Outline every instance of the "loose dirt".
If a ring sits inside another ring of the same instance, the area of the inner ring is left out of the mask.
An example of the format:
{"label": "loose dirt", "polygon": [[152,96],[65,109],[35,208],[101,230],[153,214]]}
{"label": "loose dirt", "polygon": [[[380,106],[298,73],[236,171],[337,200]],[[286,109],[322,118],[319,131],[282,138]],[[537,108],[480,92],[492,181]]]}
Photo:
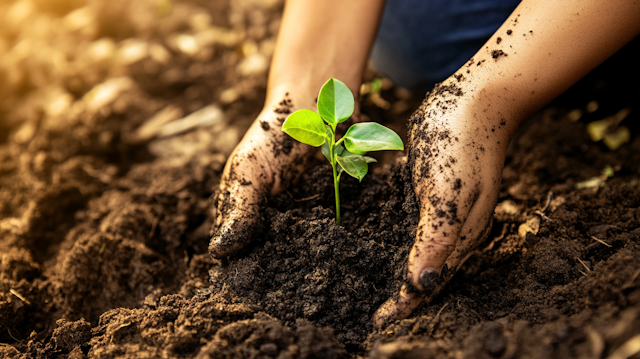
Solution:
{"label": "loose dirt", "polygon": [[[491,234],[432,302],[422,306],[409,318],[375,331],[369,319],[378,306],[397,291],[406,273],[406,259],[416,231],[418,210],[402,153],[377,154],[380,162],[361,183],[348,177],[342,180],[343,226],[335,226],[332,181],[328,165],[319,163],[286,192],[268,200],[257,241],[225,260],[212,260],[207,251],[214,195],[226,158],[263,105],[267,67],[282,10],[281,1],[84,1],[0,1],[0,203],[0,358],[127,358],[150,357],[201,358],[606,358],[640,332],[640,141],[637,108],[639,72],[632,66],[637,40],[524,125],[509,150]],[[401,90],[385,86],[381,96],[391,109],[383,110],[365,96],[362,109],[364,119],[380,121],[406,136],[406,121],[419,102]],[[623,123],[631,129],[631,141],[614,152],[588,138],[586,123],[612,115],[629,106],[632,110]],[[219,122],[211,109],[208,122],[167,135],[165,124],[212,104],[224,113]],[[576,189],[576,184],[599,176],[607,165],[616,173],[597,187]]]}

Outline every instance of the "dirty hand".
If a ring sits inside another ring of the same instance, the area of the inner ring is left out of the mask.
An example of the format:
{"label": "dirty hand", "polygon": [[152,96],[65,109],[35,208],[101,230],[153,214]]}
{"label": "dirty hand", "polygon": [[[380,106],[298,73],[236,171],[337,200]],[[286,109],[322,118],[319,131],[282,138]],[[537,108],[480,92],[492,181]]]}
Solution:
{"label": "dirty hand", "polygon": [[[286,1],[285,7],[270,69],[267,87],[267,98],[264,109],[228,160],[221,181],[213,236],[209,248],[210,253],[215,257],[223,256],[239,249],[251,240],[251,235],[259,224],[259,206],[265,202],[266,195],[274,195],[282,191],[290,183],[296,180],[308,165],[312,147],[297,142],[280,131],[281,125],[287,113],[274,113],[274,109],[281,109],[281,102],[289,91],[288,111],[292,112],[299,109],[316,110],[315,100],[321,85],[333,76],[346,84],[357,94],[385,1],[357,0],[352,1],[326,0],[322,1]],[[330,27],[325,19],[331,19]]]}
{"label": "dirty hand", "polygon": [[314,95],[298,95],[283,92],[280,96],[269,96],[264,108],[228,159],[222,176],[219,189],[214,196],[215,201],[214,222],[209,249],[210,254],[214,257],[222,257],[240,249],[252,240],[252,235],[260,224],[260,208],[266,201],[267,196],[278,194],[292,182],[296,181],[308,166],[313,148],[295,141],[281,131],[281,125],[289,114],[300,108],[315,108]]}
{"label": "dirty hand", "polygon": [[434,89],[409,121],[409,144],[408,165],[411,171],[414,190],[420,205],[420,218],[414,243],[408,259],[408,275],[399,293],[383,304],[374,315],[374,326],[381,327],[394,320],[406,318],[423,300],[429,301],[436,295],[491,230],[491,215],[497,199],[506,152],[511,136],[517,128],[517,122],[498,109],[499,104],[483,100],[483,92],[477,93],[452,77]]}
{"label": "dirty hand", "polygon": [[[374,324],[380,328],[391,320],[405,318],[424,300],[430,301],[489,232],[491,214],[496,201],[507,147],[521,121],[560,94],[629,41],[640,33],[640,14],[638,3],[619,0],[605,3],[594,0],[575,2],[546,2],[523,0],[514,12],[469,62],[429,94],[421,107],[411,118],[409,138],[409,165],[412,172],[413,186],[421,207],[421,219],[417,229],[416,240],[408,259],[408,277],[399,294],[385,302],[374,315]],[[524,29],[520,36],[510,36]]]}

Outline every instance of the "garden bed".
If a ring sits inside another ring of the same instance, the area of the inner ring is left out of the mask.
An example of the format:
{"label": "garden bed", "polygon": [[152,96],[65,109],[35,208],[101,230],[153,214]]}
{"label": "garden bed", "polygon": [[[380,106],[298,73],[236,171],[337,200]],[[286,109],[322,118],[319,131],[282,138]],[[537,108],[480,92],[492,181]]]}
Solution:
{"label": "garden bed", "polygon": [[[0,1],[0,15],[22,20],[6,21],[0,32],[0,206],[0,356],[68,358],[206,357],[275,358],[405,357],[428,358],[605,358],[640,332],[640,138],[638,134],[638,70],[631,65],[634,43],[526,123],[513,141],[506,163],[492,233],[431,304],[421,306],[411,317],[375,331],[370,316],[400,286],[419,215],[402,152],[385,153],[362,183],[348,177],[342,180],[343,224],[335,226],[331,167],[320,162],[286,192],[270,199],[262,213],[262,230],[253,244],[225,260],[212,260],[207,251],[211,225],[212,194],[217,187],[225,160],[262,107],[268,67],[282,10],[281,1],[109,1],[20,1]],[[380,98],[364,97],[363,113],[406,136],[405,121],[420,102],[385,82]],[[624,123],[631,128],[631,141],[614,151],[589,139],[586,124],[632,108]],[[165,124],[201,109],[202,125],[192,119],[182,130]],[[578,189],[575,185],[598,176],[597,186]],[[606,167],[615,171],[612,177],[600,177]],[[378,75],[368,70],[367,82]]]}

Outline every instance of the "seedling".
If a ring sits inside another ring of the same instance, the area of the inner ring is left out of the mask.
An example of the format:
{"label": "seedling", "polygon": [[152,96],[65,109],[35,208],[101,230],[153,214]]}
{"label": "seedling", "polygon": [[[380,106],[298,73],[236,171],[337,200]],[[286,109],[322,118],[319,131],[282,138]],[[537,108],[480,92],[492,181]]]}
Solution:
{"label": "seedling", "polygon": [[377,123],[371,122],[358,123],[351,126],[342,138],[336,141],[336,129],[337,125],[349,119],[353,113],[355,104],[353,95],[347,86],[337,79],[331,78],[322,86],[317,101],[318,112],[305,109],[296,111],[290,115],[282,125],[282,131],[298,141],[316,147],[321,146],[321,151],[332,167],[335,192],[336,210],[336,223],[340,225],[340,208],[339,183],[342,173],[346,173],[361,181],[368,172],[368,164],[377,161],[373,158],[365,155],[368,151],[395,150],[403,150],[404,146],[399,136],[393,131]]}

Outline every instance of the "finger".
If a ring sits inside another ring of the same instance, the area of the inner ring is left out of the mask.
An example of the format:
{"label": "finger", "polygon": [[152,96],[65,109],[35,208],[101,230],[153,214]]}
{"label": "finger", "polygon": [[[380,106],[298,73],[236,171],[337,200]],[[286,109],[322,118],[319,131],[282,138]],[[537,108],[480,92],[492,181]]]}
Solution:
{"label": "finger", "polygon": [[[476,194],[471,190],[456,189],[457,185],[453,184],[453,189],[448,186],[433,186],[421,197],[421,215],[416,236],[416,240],[409,256],[409,276],[415,288],[429,296],[434,290],[436,281],[445,262],[454,251],[464,222],[469,213],[472,202]],[[460,237],[461,241],[466,239]]]}
{"label": "finger", "polygon": [[216,215],[209,247],[210,254],[214,257],[223,257],[242,248],[251,241],[253,235],[260,223],[260,207],[266,201],[265,197],[266,188],[264,178],[259,177],[266,172],[258,168],[251,159],[256,157],[257,151],[246,152],[242,150],[236,150],[231,156],[225,168],[217,194]]}
{"label": "finger", "polygon": [[[444,286],[451,278],[465,261],[470,257],[477,245],[482,242],[491,231],[491,210],[495,205],[494,196],[486,196],[475,202],[461,230],[460,235],[452,252],[446,258],[442,267],[438,273],[428,272],[432,278],[421,278],[423,282],[422,292],[411,282],[403,285],[398,295],[389,299],[374,313],[373,320],[374,327],[381,328],[396,320],[406,319],[422,302],[429,302]],[[412,279],[411,273],[408,280]],[[427,279],[429,283],[424,283]]]}
{"label": "finger", "polygon": [[405,283],[397,295],[389,299],[379,307],[373,316],[373,323],[374,327],[379,329],[384,327],[396,320],[408,317],[423,300],[424,294],[409,289],[411,285],[407,286]]}
{"label": "finger", "polygon": [[[434,281],[446,282],[455,273],[464,260],[484,239],[490,231],[491,215],[496,202],[500,181],[501,167],[490,168],[483,170],[477,171],[475,180],[461,181],[454,181],[447,194],[447,185],[432,186],[422,209],[427,215],[421,215],[417,239],[412,250],[409,261],[409,267],[414,284],[420,290],[424,290],[428,296],[435,289]],[[435,191],[436,197],[445,198],[439,202],[432,200]],[[445,267],[448,273],[441,273]],[[447,213],[443,214],[444,209]]]}
{"label": "finger", "polygon": [[221,190],[218,201],[218,215],[216,221],[218,228],[213,235],[210,241],[209,248],[209,252],[213,257],[218,258],[226,256],[241,249],[247,244],[251,242],[254,233],[258,232],[261,221],[260,214],[261,195],[253,188],[244,188],[252,185],[235,182],[233,191],[225,191]]}
{"label": "finger", "polygon": [[466,261],[474,253],[476,249],[487,237],[491,232],[493,221],[491,214],[495,205],[495,196],[486,196],[486,200],[479,199],[472,208],[463,226],[454,250],[444,263],[438,281],[443,285],[449,281]]}

